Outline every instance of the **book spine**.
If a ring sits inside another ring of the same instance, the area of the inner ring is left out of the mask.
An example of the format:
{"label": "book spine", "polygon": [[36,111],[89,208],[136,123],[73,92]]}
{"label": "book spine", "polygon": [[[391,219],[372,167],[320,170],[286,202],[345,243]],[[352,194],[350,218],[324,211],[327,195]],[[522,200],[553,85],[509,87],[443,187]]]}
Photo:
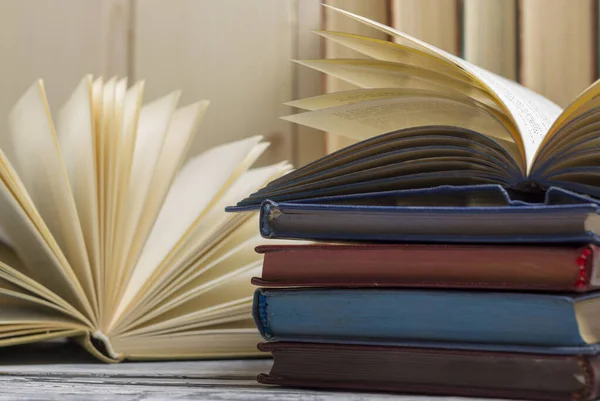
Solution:
{"label": "book spine", "polygon": [[252,313],[255,324],[260,334],[264,339],[268,340],[272,339],[271,331],[270,331],[267,313],[267,299],[262,293],[261,289],[257,289],[254,293]]}
{"label": "book spine", "polygon": [[393,28],[408,34],[439,48],[450,53],[457,55],[461,55],[461,26],[460,9],[461,1],[455,0],[392,0],[391,5],[392,24]]}
{"label": "book spine", "polygon": [[266,200],[268,201],[263,202],[260,209],[259,222],[259,230],[262,237],[271,239],[272,238],[276,238],[276,234],[270,225],[270,221],[278,216],[279,216],[283,213],[278,208],[276,203]]}
{"label": "book spine", "polygon": [[468,61],[492,72],[515,81],[517,77],[517,13],[516,0],[464,0],[464,23],[463,27],[464,37],[464,58]]}

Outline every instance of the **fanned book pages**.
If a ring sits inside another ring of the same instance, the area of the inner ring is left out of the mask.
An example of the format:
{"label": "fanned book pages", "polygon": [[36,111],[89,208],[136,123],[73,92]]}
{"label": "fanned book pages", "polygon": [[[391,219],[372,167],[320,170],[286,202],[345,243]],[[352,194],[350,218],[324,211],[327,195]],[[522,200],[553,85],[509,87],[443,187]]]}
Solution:
{"label": "fanned book pages", "polygon": [[128,87],[126,78],[105,80],[86,75],[58,113],[51,116],[42,81],[35,82],[15,105],[8,118],[8,130],[0,134],[0,223],[2,242],[0,249],[0,346],[65,337],[75,338],[101,360],[224,357],[256,355],[259,338],[251,318],[252,290],[250,278],[260,272],[261,258],[253,250],[260,240],[256,213],[226,214],[223,207],[290,170],[288,163],[249,169],[267,146],[259,135],[219,146],[187,159],[186,154],[208,102],[202,101],[179,107],[179,91],[142,105],[143,81]]}
{"label": "fanned book pages", "polygon": [[333,59],[297,61],[303,65],[357,85],[361,88],[292,101],[288,104],[305,111],[284,118],[290,121],[338,135],[354,138],[360,142],[328,155],[273,182],[240,202],[237,206],[256,207],[265,199],[278,202],[394,190],[436,187],[444,185],[461,186],[493,184],[527,193],[539,194],[550,187],[557,187],[600,198],[599,126],[600,119],[600,82],[596,82],[586,89],[564,110],[546,98],[514,82],[490,72],[424,42],[379,23],[346,11],[326,6],[346,16],[393,36],[397,43],[342,32],[316,31],[326,40],[338,43],[370,57],[366,59]]}

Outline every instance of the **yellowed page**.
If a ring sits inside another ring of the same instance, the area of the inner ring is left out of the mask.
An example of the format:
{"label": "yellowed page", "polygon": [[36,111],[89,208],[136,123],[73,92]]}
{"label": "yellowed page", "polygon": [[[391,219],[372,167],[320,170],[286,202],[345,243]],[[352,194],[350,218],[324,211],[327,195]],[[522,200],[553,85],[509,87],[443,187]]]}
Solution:
{"label": "yellowed page", "polygon": [[[216,234],[219,238],[227,233],[219,231],[220,227],[211,225],[214,221],[213,216],[216,214],[223,216],[223,211],[226,206],[222,204],[224,196],[230,192],[231,188],[239,178],[262,154],[269,145],[266,141],[256,145],[246,156],[218,193],[213,197],[208,205],[203,209],[195,220],[188,227],[185,233],[169,251],[152,273],[151,277],[144,284],[143,291],[137,295],[147,294],[147,291],[168,278],[170,273],[174,272],[179,267],[189,261],[189,258],[199,257],[198,253],[206,250],[213,251],[214,240],[200,245],[198,241],[198,236],[206,238]],[[243,220],[244,218],[238,219],[236,216],[233,221]],[[159,232],[154,227],[153,232]],[[215,228],[217,231],[210,231]],[[218,205],[222,208],[217,209]]]}
{"label": "yellowed page", "polygon": [[503,124],[490,113],[480,108],[453,100],[445,99],[418,97],[404,97],[382,99],[346,105],[302,113],[284,117],[285,120],[361,140],[389,132],[401,129],[426,125],[444,125],[465,128],[505,141],[513,141],[511,134]]}
{"label": "yellowed page", "polygon": [[265,149],[259,143],[262,137],[257,136],[212,148],[204,153],[189,160],[178,174],[171,187],[134,270],[121,299],[113,320],[115,322],[157,267],[184,235],[197,221],[216,198],[231,185],[233,180],[249,167],[248,164],[241,172],[239,168],[247,162],[248,156],[258,147]]}
{"label": "yellowed page", "polygon": [[[119,324],[119,333],[126,331],[132,326],[136,325],[138,321],[145,320],[146,315],[151,313],[169,299],[179,293],[179,289],[201,275],[217,261],[235,251],[246,242],[257,236],[258,216],[255,212],[241,218],[239,215],[235,217],[221,213],[219,224],[214,225],[206,224],[203,218],[198,226],[208,227],[205,233],[196,228],[189,236],[192,240],[172,259],[174,262],[162,265],[167,268],[154,283],[154,287],[149,290],[145,287],[143,296],[135,302],[135,306]],[[256,253],[254,261],[259,261],[262,257]],[[192,255],[195,250],[196,255]],[[232,266],[236,268],[240,266]]]}
{"label": "yellowed page", "polygon": [[566,107],[564,111],[551,127],[547,136],[545,137],[541,146],[547,145],[549,140],[554,137],[561,128],[570,121],[597,106],[600,94],[600,80],[598,80],[591,85],[578,95],[576,99]]}
{"label": "yellowed page", "polygon": [[207,331],[208,332],[236,332],[249,329],[256,330],[256,326],[252,318],[248,314],[248,303],[244,303],[238,304],[234,307],[228,308],[231,313],[231,319],[218,319],[222,321],[207,324],[199,323],[184,324],[169,328],[159,330],[155,330],[148,334],[143,334],[139,335],[131,333],[123,336],[123,338],[140,337],[155,336],[161,336],[171,334],[179,338],[186,337],[195,333]]}
{"label": "yellowed page", "polygon": [[103,305],[104,291],[104,279],[103,275],[104,261],[104,256],[102,252],[104,241],[104,201],[103,197],[104,185],[104,160],[103,141],[104,135],[103,133],[105,121],[104,102],[104,81],[102,77],[97,77],[92,84],[92,109],[94,145],[94,155],[96,178],[96,191],[97,201],[96,199],[98,222],[98,260],[99,266],[96,278],[96,291],[99,305]]}
{"label": "yellowed page", "polygon": [[176,91],[142,107],[139,118],[137,133],[135,138],[133,158],[130,175],[125,208],[123,214],[125,222],[120,228],[120,240],[124,249],[129,249],[134,239],[141,214],[150,189],[154,174],[165,140],[166,134],[181,93]]}
{"label": "yellowed page", "polygon": [[[123,141],[123,136],[125,105],[127,90],[127,79],[123,78],[116,81],[114,93],[114,111],[111,129],[106,131],[105,153],[105,173],[104,177],[105,183],[105,239],[103,252],[106,262],[104,266],[105,274],[108,279],[105,289],[105,300],[112,300],[114,297],[114,290],[115,286],[113,281],[116,277],[117,267],[112,262],[112,257],[114,250],[115,232],[116,224],[119,183],[120,173],[119,169],[122,156],[123,149],[121,145]],[[106,310],[106,301],[104,307]]]}
{"label": "yellowed page", "polygon": [[[350,104],[374,100],[407,96],[422,95],[427,94],[432,95],[437,93],[424,90],[405,88],[368,88],[366,89],[359,89],[334,92],[316,96],[290,101],[284,104],[289,106],[311,111]],[[454,95],[449,95],[448,98],[454,98]]]}
{"label": "yellowed page", "polygon": [[[244,196],[261,188],[273,179],[277,178],[292,169],[290,164],[283,162],[278,164],[249,170],[239,177],[236,181],[210,210],[186,236],[186,243],[177,250],[169,255],[168,261],[163,261],[164,269],[154,283],[152,288],[146,288],[142,297],[138,301],[122,323],[131,322],[151,311],[178,288],[201,274],[209,263],[225,253],[256,235],[256,229],[258,222],[258,215],[254,213],[241,214],[223,213],[225,207],[231,205]],[[256,259],[260,260],[260,255],[255,254]],[[120,325],[120,331],[124,325]]]}
{"label": "yellowed page", "polygon": [[501,112],[502,110],[488,93],[479,88],[466,83],[438,73],[410,66],[375,60],[349,60],[331,59],[329,60],[318,60],[298,61],[298,63],[351,83],[362,88],[399,88],[428,90],[448,95],[467,96]]}
{"label": "yellowed page", "polygon": [[36,333],[28,335],[16,337],[11,337],[5,338],[0,341],[0,347],[7,347],[22,344],[36,343],[55,339],[73,337],[81,334],[85,331],[78,329],[74,329],[59,327],[51,327],[43,326],[46,328],[42,328]]}
{"label": "yellowed page", "polygon": [[174,114],[166,135],[165,142],[160,154],[151,186],[140,217],[134,240],[129,248],[117,247],[119,251],[114,263],[119,265],[121,273],[117,294],[121,294],[124,289],[124,285],[129,279],[133,267],[145,240],[149,234],[176,174],[182,163],[201,119],[209,105],[209,101],[201,101],[179,109]]}
{"label": "yellowed page", "polygon": [[52,123],[42,81],[38,81],[30,87],[13,108],[9,117],[9,131],[0,134],[0,145],[17,174],[44,223],[60,248],[75,274],[74,280],[79,282],[84,291],[85,303],[89,305],[89,300],[93,300],[95,291],[92,274],[82,229],[66,171],[61,155],[58,140]]}
{"label": "yellowed page", "polygon": [[[88,316],[93,316],[92,309],[80,284],[65,258],[35,209],[30,202],[24,209],[11,192],[11,188],[19,189],[17,185],[6,186],[4,182],[0,181],[0,220],[5,227],[10,227],[6,235],[18,257],[25,265],[24,272],[38,282],[43,282],[45,287],[62,298],[80,312]],[[3,163],[3,155],[0,151],[0,175],[3,179],[7,175]],[[21,200],[24,204],[30,200],[21,195]]]}
{"label": "yellowed page", "polygon": [[158,358],[176,359],[185,358],[206,359],[230,357],[257,357],[264,356],[263,352],[258,351],[255,345],[262,340],[255,328],[245,326],[241,328],[223,328],[217,327],[178,334],[176,338],[171,334],[160,336],[139,336],[122,339],[118,338],[114,340],[115,347],[127,354],[129,360],[150,360]]}
{"label": "yellowed page", "polygon": [[66,314],[71,316],[83,322],[87,321],[85,317],[73,306],[28,275],[28,269],[18,257],[14,250],[1,242],[0,243],[0,280],[5,283],[4,287],[11,285],[19,288],[23,291],[41,298],[51,303]]}
{"label": "yellowed page", "polygon": [[[152,330],[147,334],[137,334],[144,333],[144,328],[140,328],[140,331],[134,330],[118,336],[123,339],[137,338],[151,336],[160,336],[171,335],[184,336],[188,333],[200,331],[211,331],[223,329],[238,329],[243,328],[256,330],[256,326],[249,312],[252,307],[252,299],[242,303],[204,315],[205,319],[198,319],[190,323],[184,323],[169,327],[168,325],[163,328],[157,328]],[[207,318],[210,314],[213,318]]]}
{"label": "yellowed page", "polygon": [[195,293],[187,296],[186,301],[141,325],[135,332],[137,334],[192,323],[197,320],[201,320],[207,317],[215,318],[212,312],[219,312],[220,318],[227,319],[228,311],[235,310],[238,305],[244,305],[248,317],[250,317],[250,308],[254,287],[250,281],[252,277],[259,276],[262,268],[259,263],[248,266],[243,266],[229,275],[227,280],[218,280],[204,287],[199,287]]}
{"label": "yellowed page", "polygon": [[82,80],[73,94],[59,112],[57,122],[57,134],[62,157],[66,170],[82,229],[94,284],[91,289],[90,299],[96,315],[99,313],[97,294],[100,271],[100,251],[98,217],[98,205],[96,168],[92,100],[92,76],[86,76]]}
{"label": "yellowed page", "polygon": [[506,107],[508,113],[512,116],[522,138],[523,156],[529,171],[535,154],[553,122],[558,118],[562,111],[560,107],[541,96],[515,83],[465,61],[453,55],[385,25],[343,10],[332,8],[345,15],[395,37],[410,46],[431,54],[436,55],[453,63],[458,67],[463,69],[487,87],[496,95],[500,103]]}
{"label": "yellowed page", "polygon": [[[127,209],[128,193],[130,182],[130,175],[133,162],[134,147],[137,135],[138,122],[142,101],[144,86],[144,82],[140,81],[127,91],[124,100],[122,127],[119,143],[120,152],[117,161],[116,189],[115,222],[115,226],[113,234],[113,241],[110,264],[113,273],[112,300],[118,297],[120,292],[118,288],[122,283],[122,267],[119,262],[124,245],[123,237],[125,228],[129,217]],[[107,302],[102,321],[104,323],[108,320],[112,312],[109,307],[115,302]]]}
{"label": "yellowed page", "polygon": [[[119,228],[119,242],[115,253],[121,252],[130,248],[139,234],[147,235],[147,233],[140,233],[138,227],[145,203],[148,197],[157,165],[165,140],[167,130],[178,102],[181,95],[181,91],[175,91],[146,105],[141,108],[133,143],[133,152],[130,157],[130,168],[129,175],[123,179],[128,182],[123,198],[119,201],[122,219],[118,224]],[[117,292],[121,289],[116,285],[110,283],[106,290],[109,297],[105,303],[106,317],[103,321],[101,327],[102,331],[107,331],[112,313],[117,302]],[[107,252],[107,267],[113,275],[120,276],[122,266],[119,262],[120,257],[111,253],[109,257]]]}
{"label": "yellowed page", "polygon": [[[47,319],[55,320],[57,322],[61,322],[68,321],[72,322],[71,327],[75,326],[80,329],[88,329],[84,322],[70,312],[58,305],[39,296],[35,292],[31,292],[24,288],[4,278],[0,278],[0,318],[5,310],[10,312],[13,307],[16,315],[21,311],[26,312],[33,310],[37,311],[41,314],[45,314]],[[34,324],[36,323],[28,320],[27,324]]]}
{"label": "yellowed page", "polygon": [[0,325],[4,326],[9,325],[33,324],[44,327],[59,327],[86,330],[90,328],[89,327],[58,311],[50,304],[44,301],[6,290],[0,290]]}
{"label": "yellowed page", "polygon": [[[388,41],[350,33],[325,31],[315,31],[318,35],[377,60],[406,64],[423,69],[438,72],[448,76],[476,86],[480,86],[479,82],[471,77],[462,70],[457,69],[453,63],[423,51],[407,46],[401,44]],[[481,86],[482,90],[486,87]]]}
{"label": "yellowed page", "polygon": [[101,104],[101,130],[97,132],[98,181],[99,219],[100,248],[101,250],[100,257],[102,268],[101,279],[102,287],[100,291],[103,303],[101,305],[102,310],[106,309],[106,305],[107,299],[106,294],[111,285],[107,277],[106,266],[110,261],[106,259],[107,256],[105,250],[107,246],[106,242],[108,229],[107,224],[107,198],[108,190],[106,186],[108,179],[108,156],[110,139],[114,128],[114,112],[116,81],[114,76],[97,89],[101,90],[99,95]]}
{"label": "yellowed page", "polygon": [[193,297],[199,292],[217,285],[222,282],[228,280],[233,276],[239,274],[246,269],[253,268],[262,263],[262,257],[253,250],[265,241],[256,231],[258,219],[251,219],[252,225],[254,229],[252,235],[240,242],[238,242],[211,257],[200,265],[196,266],[196,271],[185,280],[179,283],[178,287],[167,297],[137,320],[136,324],[142,323],[151,319],[185,302]]}
{"label": "yellowed page", "polygon": [[337,92],[291,101],[285,104],[290,106],[312,111],[322,109],[367,101],[391,98],[410,97],[426,97],[455,100],[481,108],[489,112],[501,121],[512,134],[513,142],[518,142],[519,137],[511,121],[507,115],[482,103],[476,101],[469,97],[458,94],[447,95],[425,90],[398,88],[376,88],[374,89],[361,89]]}

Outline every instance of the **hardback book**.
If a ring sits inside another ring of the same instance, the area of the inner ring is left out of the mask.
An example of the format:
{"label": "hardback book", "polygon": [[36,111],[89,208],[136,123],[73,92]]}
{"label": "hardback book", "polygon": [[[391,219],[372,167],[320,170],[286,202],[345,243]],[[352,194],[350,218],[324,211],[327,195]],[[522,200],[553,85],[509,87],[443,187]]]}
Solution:
{"label": "hardback book", "polygon": [[600,396],[600,357],[596,355],[557,355],[421,348],[287,342],[259,343],[259,350],[272,353],[275,362],[268,374],[260,374],[257,379],[260,383],[306,388],[318,388],[344,390],[399,392],[407,394],[483,397],[542,400],[594,400]]}
{"label": "hardback book", "polygon": [[285,244],[261,245],[255,250],[264,256],[261,275],[252,279],[254,285],[262,287],[375,288],[393,287],[398,288],[441,288],[501,290],[520,291],[568,291],[583,292],[597,289],[600,285],[600,249],[595,245],[577,246],[503,245],[381,244],[337,244],[315,243],[299,245]]}
{"label": "hardback book", "polygon": [[326,6],[337,12],[392,36],[397,43],[343,32],[316,31],[323,37],[366,55],[369,59],[331,59],[298,61],[303,65],[358,85],[359,89],[332,93],[293,101],[288,104],[305,111],[284,118],[289,121],[338,135],[354,138],[360,142],[323,157],[276,180],[239,202],[239,206],[257,206],[266,199],[277,202],[292,201],[318,197],[432,187],[493,184],[527,193],[540,193],[552,186],[600,198],[598,153],[597,146],[600,140],[596,126],[600,104],[600,82],[593,83],[563,109],[544,97],[506,78],[497,75],[422,41],[380,23],[343,10]]}
{"label": "hardback book", "polygon": [[60,111],[51,115],[42,81],[35,82],[16,103],[8,118],[8,128],[0,133],[0,346],[48,340],[59,337],[75,338],[101,360],[256,356],[255,342],[260,338],[251,318],[252,290],[250,278],[260,271],[261,259],[253,250],[262,240],[256,231],[257,213],[225,214],[223,206],[291,169],[287,163],[253,169],[248,169],[268,145],[258,136],[214,147],[198,155],[186,155],[208,101],[201,101],[179,107],[179,90],[142,105],[144,81],[127,86],[127,78],[106,79],[85,76]]}
{"label": "hardback book", "polygon": [[[600,244],[600,226],[599,201],[556,187],[549,188],[542,199],[524,200],[517,194],[508,192],[499,185],[482,185],[478,186],[443,186],[425,189],[386,191],[378,193],[343,195],[306,200],[277,202],[269,200],[264,201],[260,208],[260,232],[267,239],[294,239],[328,241],[394,242],[399,243],[418,242],[425,243],[492,243],[531,244],[542,243],[562,244],[566,243],[579,244],[591,243]],[[234,211],[253,210],[254,205],[227,208]]]}
{"label": "hardback book", "polygon": [[423,345],[439,347],[512,351],[516,352],[563,353],[575,350],[588,354],[600,351],[600,328],[597,317],[600,306],[600,291],[581,294],[543,293],[469,290],[361,288],[260,288],[255,291],[254,318],[263,338],[269,341],[289,341],[376,345]]}

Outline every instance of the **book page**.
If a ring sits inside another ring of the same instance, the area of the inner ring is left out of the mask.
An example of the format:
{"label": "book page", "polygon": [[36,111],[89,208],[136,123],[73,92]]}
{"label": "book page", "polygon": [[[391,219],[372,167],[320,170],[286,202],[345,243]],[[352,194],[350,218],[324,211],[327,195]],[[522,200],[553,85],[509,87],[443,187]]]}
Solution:
{"label": "book page", "polygon": [[227,317],[232,314],[227,309],[243,304],[249,313],[254,287],[251,283],[251,278],[260,275],[262,267],[259,262],[246,266],[242,266],[230,274],[227,280],[218,280],[207,284],[207,286],[198,288],[196,292],[187,295],[186,299],[180,303],[174,303],[173,308],[167,310],[162,314],[143,324],[144,331],[155,330],[178,325],[189,324],[199,320],[209,324],[215,324],[215,316],[210,316],[216,312],[221,311],[219,318]]}
{"label": "book page", "polygon": [[427,53],[432,54],[452,62],[459,68],[463,69],[490,89],[498,98],[512,116],[522,138],[522,143],[525,160],[529,172],[536,152],[553,123],[562,112],[561,108],[542,96],[517,84],[476,66],[462,59],[406,34],[377,22],[346,11],[329,6],[326,6],[354,19],[378,29],[390,35],[398,37],[409,45]]}
{"label": "book page", "polygon": [[[350,104],[374,100],[407,96],[420,96],[437,94],[435,92],[417,89],[403,88],[369,88],[365,89],[359,89],[328,93],[311,97],[294,100],[285,103],[285,105],[311,111]],[[448,97],[454,98],[454,95]]]}
{"label": "book page", "polygon": [[[200,330],[166,332],[161,335],[156,335],[153,331],[152,335],[125,337],[114,341],[115,347],[128,355],[129,360],[142,360],[162,358],[174,359],[183,358],[215,358],[264,356],[264,352],[259,351],[256,346],[261,340],[253,322],[247,318],[250,309],[249,305],[244,312],[244,316],[239,316],[238,321],[210,327],[200,326]],[[221,326],[234,326],[230,328],[228,327],[221,328]]]}
{"label": "book page", "polygon": [[477,86],[481,86],[481,89],[487,89],[476,80],[471,77],[462,70],[457,69],[453,63],[423,51],[397,43],[365,36],[341,32],[319,31],[315,31],[315,33],[329,40],[339,44],[377,60],[404,64],[440,73],[461,81]]}
{"label": "book page", "polygon": [[40,298],[52,304],[54,308],[81,321],[85,321],[85,317],[70,304],[22,272],[27,270],[18,259],[12,250],[0,245],[0,281],[5,288],[14,287]]}
{"label": "book page", "polygon": [[[498,142],[503,148],[507,144],[515,144],[511,134],[501,121],[485,110],[474,106],[449,99],[417,97],[403,97],[401,98],[389,98],[357,103],[291,115],[283,118],[289,121],[340,135],[362,140],[390,132],[406,128],[428,125],[439,125],[465,128],[477,132],[485,134]],[[519,161],[519,154],[516,145],[509,146],[509,150]]]}
{"label": "book page", "polygon": [[200,121],[208,106],[209,101],[200,101],[176,110],[169,125],[164,144],[157,162],[151,187],[150,187],[138,222],[137,233],[129,247],[123,247],[123,241],[117,241],[115,256],[112,261],[118,267],[119,281],[115,286],[115,292],[119,298],[124,290],[125,284],[129,279],[133,268],[145,241],[150,232],[175,176],[183,161]]}
{"label": "book page", "polygon": [[[144,81],[136,82],[126,93],[123,106],[123,115],[122,128],[118,146],[120,150],[117,162],[117,172],[115,185],[117,196],[115,208],[115,225],[113,235],[113,241],[112,250],[110,254],[111,259],[106,266],[110,268],[113,279],[110,288],[112,290],[111,295],[105,294],[113,299],[118,298],[119,290],[123,280],[123,267],[120,262],[121,261],[124,245],[122,238],[125,230],[124,227],[127,222],[128,216],[126,208],[127,204],[127,194],[130,184],[130,177],[131,167],[133,163],[133,154],[137,133],[138,121],[142,103],[144,85]],[[104,302],[105,308],[104,318],[107,319],[111,313],[109,309],[110,302]]]}
{"label": "book page", "polygon": [[285,103],[286,105],[311,111],[350,104],[389,98],[411,97],[424,97],[448,99],[455,100],[481,108],[489,112],[502,122],[512,134],[513,141],[519,144],[520,137],[516,131],[512,122],[507,115],[482,103],[476,101],[469,97],[458,94],[446,95],[431,91],[426,90],[402,88],[375,88],[373,89],[360,89],[335,92],[296,100]]}
{"label": "book page", "polygon": [[575,119],[592,110],[600,106],[600,80],[598,80],[587,88],[570,104],[566,107],[564,111],[554,123],[538,149],[536,156],[542,156],[540,153],[548,148],[555,146],[555,142],[550,143],[549,141],[556,136],[561,136],[555,139],[561,142],[565,140],[565,136],[569,136],[573,131],[571,127],[567,128],[569,132],[560,132],[564,127]]}
{"label": "book page", "polygon": [[344,60],[330,59],[328,60],[318,60],[296,61],[299,63],[329,75],[346,81],[363,88],[397,88],[429,90],[440,93],[462,97],[466,96],[487,106],[502,112],[502,110],[488,93],[477,86],[431,71],[405,65],[375,60]]}
{"label": "book page", "polygon": [[[92,309],[81,286],[53,237],[26,195],[26,191],[20,188],[16,175],[10,174],[10,167],[5,165],[4,156],[0,151],[0,205],[0,220],[11,229],[6,233],[18,259],[22,262],[23,273],[38,282],[43,282],[45,287],[63,299],[79,312],[88,316],[93,314]],[[7,274],[14,275],[9,269],[0,269]],[[7,180],[8,186],[3,180],[8,176],[12,176],[12,180]],[[9,255],[5,255],[9,261],[13,258]]]}
{"label": "book page", "polygon": [[[113,319],[113,325],[161,262],[177,244],[185,233],[191,228],[221,193],[227,189],[239,175],[249,167],[248,160],[254,149],[259,148],[264,150],[265,146],[259,143],[262,137],[258,136],[215,147],[189,160],[178,174],[163,204],[156,221],[134,269],[132,276],[127,285]],[[253,163],[260,154],[259,152],[249,163]]]}
{"label": "book page", "polygon": [[95,292],[91,270],[81,224],[79,220],[66,169],[60,151],[59,144],[51,118],[42,81],[38,81],[28,89],[12,109],[9,118],[9,132],[0,133],[0,145],[12,167],[15,171],[44,224],[52,235],[75,275],[73,279],[79,283],[84,290],[87,304],[89,300],[94,300]]}
{"label": "book page", "polygon": [[101,269],[99,256],[100,250],[98,216],[98,205],[96,168],[92,102],[92,76],[86,76],[80,83],[76,90],[63,106],[58,114],[56,130],[62,157],[69,180],[82,229],[90,262],[90,266],[94,285],[91,289],[91,301],[97,315],[98,313],[98,281]]}
{"label": "book page", "polygon": [[0,283],[0,322],[0,326],[17,324],[20,325],[26,324],[50,327],[62,326],[66,328],[74,328],[85,329],[88,327],[72,317],[63,313],[50,303],[46,301],[6,288]]}
{"label": "book page", "polygon": [[[125,126],[125,103],[127,91],[127,78],[121,78],[116,81],[114,89],[113,114],[113,121],[110,128],[105,131],[105,156],[104,165],[105,169],[104,174],[105,200],[105,221],[104,244],[103,250],[105,263],[103,267],[105,277],[116,277],[115,271],[117,267],[113,264],[112,259],[115,243],[115,231],[116,223],[118,198],[124,195],[119,193],[119,181],[121,174],[120,167],[122,156],[124,149],[120,146],[123,141],[123,129]],[[108,280],[104,283],[107,284],[104,289],[105,300],[104,308],[106,305],[106,300],[110,300],[114,299],[114,290],[115,286],[113,282]]]}
{"label": "book page", "polygon": [[291,169],[288,163],[283,162],[274,165],[253,169],[242,174],[219,200],[210,209],[186,235],[185,242],[169,255],[163,269],[152,282],[148,281],[142,296],[135,304],[133,312],[128,313],[126,321],[131,323],[150,312],[179,287],[203,272],[204,268],[214,259],[251,237],[256,235],[257,214],[229,213],[223,213],[224,209],[246,195],[254,192],[268,183]]}

